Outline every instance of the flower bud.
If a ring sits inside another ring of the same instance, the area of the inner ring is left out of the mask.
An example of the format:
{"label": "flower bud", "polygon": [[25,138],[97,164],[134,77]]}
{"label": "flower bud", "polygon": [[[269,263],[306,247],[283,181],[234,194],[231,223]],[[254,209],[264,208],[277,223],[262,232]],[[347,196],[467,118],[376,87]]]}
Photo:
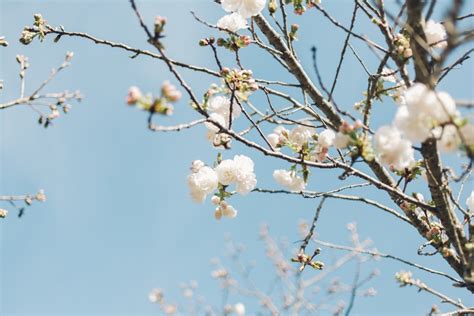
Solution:
{"label": "flower bud", "polygon": [[211,200],[212,204],[217,205],[219,205],[220,201],[220,198],[217,196],[212,196]]}

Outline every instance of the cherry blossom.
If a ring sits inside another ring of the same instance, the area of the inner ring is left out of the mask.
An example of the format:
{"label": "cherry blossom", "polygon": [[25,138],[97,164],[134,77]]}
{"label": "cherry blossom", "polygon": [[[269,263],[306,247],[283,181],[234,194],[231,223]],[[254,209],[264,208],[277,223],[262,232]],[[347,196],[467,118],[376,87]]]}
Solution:
{"label": "cherry blossom", "polygon": [[432,46],[436,48],[444,48],[448,45],[446,40],[447,36],[445,27],[440,23],[438,23],[432,20],[429,20],[426,24],[424,28],[424,30],[427,42],[430,46]]}
{"label": "cherry blossom", "polygon": [[223,9],[228,12],[236,12],[244,18],[248,18],[256,15],[260,13],[264,8],[267,0],[222,0],[221,3]]}
{"label": "cherry blossom", "polygon": [[302,146],[310,140],[315,133],[314,134],[314,129],[306,126],[299,125],[291,130],[288,137],[290,142],[291,143],[300,147]]}
{"label": "cherry blossom", "polygon": [[325,130],[319,134],[318,140],[318,144],[323,147],[327,148],[331,147],[334,143],[335,137],[336,139],[336,135],[333,130],[327,129]]}
{"label": "cherry blossom", "polygon": [[401,134],[395,127],[389,126],[383,126],[375,133],[375,149],[381,162],[389,165],[395,169],[400,171],[411,167],[415,164],[414,151],[410,141],[403,139]]}
{"label": "cherry blossom", "polygon": [[234,13],[227,15],[224,16],[218,20],[217,25],[219,28],[226,29],[232,32],[236,32],[242,29],[244,29],[248,27],[247,21],[239,14],[234,12]]}
{"label": "cherry blossom", "polygon": [[191,173],[188,177],[188,184],[192,198],[197,202],[200,203],[204,202],[205,198],[217,188],[218,184],[218,178],[216,172],[211,168],[207,166],[203,166],[195,172]]}
{"label": "cherry blossom", "polygon": [[295,171],[291,171],[280,169],[273,171],[273,176],[276,182],[281,185],[287,187],[292,191],[296,192],[300,192],[304,190],[306,186],[305,182],[304,182],[303,178],[297,176]]}

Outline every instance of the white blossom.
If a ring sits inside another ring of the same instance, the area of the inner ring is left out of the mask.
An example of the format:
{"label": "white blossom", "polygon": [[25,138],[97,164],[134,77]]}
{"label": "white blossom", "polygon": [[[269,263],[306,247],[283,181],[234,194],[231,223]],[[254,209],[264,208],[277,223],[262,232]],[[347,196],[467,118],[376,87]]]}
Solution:
{"label": "white blossom", "polygon": [[236,32],[239,30],[244,29],[248,27],[246,19],[243,18],[240,14],[236,13],[232,13],[224,16],[218,20],[217,25],[219,28],[226,29],[232,32]]}
{"label": "white blossom", "polygon": [[468,198],[467,197],[466,204],[468,208],[470,212],[474,211],[474,192],[473,190]]}
{"label": "white blossom", "polygon": [[432,20],[429,20],[426,24],[424,28],[424,30],[427,42],[429,45],[438,48],[445,48],[447,45],[447,40],[446,42],[447,35],[445,27],[440,23],[438,23]]}
{"label": "white blossom", "polygon": [[458,116],[455,102],[446,92],[436,92],[431,90],[423,84],[419,83],[415,83],[414,85],[407,89],[404,94],[406,105],[399,107],[395,117],[394,123],[397,128],[404,133],[406,137],[412,141],[423,141],[432,135],[431,130],[435,127],[446,122],[450,121],[452,117]]}
{"label": "white blossom", "polygon": [[318,141],[319,145],[323,147],[327,148],[331,147],[334,143],[335,137],[336,139],[336,135],[333,130],[327,129],[325,130],[319,134]]}
{"label": "white blossom", "polygon": [[289,133],[287,129],[282,126],[277,126],[271,134],[267,135],[267,138],[271,145],[277,150],[279,150],[279,148],[277,148],[277,145],[281,145],[285,143]]}
{"label": "white blossom", "polygon": [[201,168],[205,166],[204,162],[200,160],[194,160],[191,165],[191,168],[190,168],[193,173],[197,173]]}
{"label": "white blossom", "polygon": [[429,137],[431,133],[431,123],[429,117],[425,116],[421,113],[410,113],[408,106],[400,106],[397,111],[394,122],[395,126],[404,133],[405,136],[412,141],[423,141]]}
{"label": "white blossom", "polygon": [[197,202],[202,203],[205,199],[207,195],[211,193],[217,188],[218,184],[218,178],[216,172],[211,168],[207,166],[203,166],[196,172],[191,173],[188,177],[188,184],[192,198]]}
{"label": "white blossom", "polygon": [[336,148],[341,149],[345,148],[350,144],[351,140],[350,136],[340,132],[337,132],[334,139],[333,143]]}
{"label": "white blossom", "polygon": [[410,141],[403,139],[400,132],[395,127],[389,126],[383,126],[375,133],[375,149],[381,162],[389,165],[398,170],[404,170],[405,168],[409,168],[413,166],[415,162],[413,149]]}
{"label": "white blossom", "polygon": [[276,133],[272,133],[268,135],[267,134],[267,138],[269,142],[272,146],[273,148],[278,150],[277,145],[279,144],[280,140],[280,139],[279,135],[275,134]]}
{"label": "white blossom", "polygon": [[129,88],[129,89],[126,101],[127,101],[127,104],[132,105],[136,103],[142,96],[142,94],[139,88],[135,86],[133,86]]}
{"label": "white blossom", "polygon": [[[224,118],[227,123],[230,115],[231,108],[230,110],[231,104],[230,99],[224,96],[214,96],[209,99],[208,104],[208,110],[212,113],[218,114]],[[235,101],[232,107],[232,119],[238,118],[241,114],[241,109],[239,105]]]}
{"label": "white blossom", "polygon": [[223,185],[229,185],[234,182],[236,181],[236,175],[237,171],[235,162],[231,159],[227,159],[222,161],[221,161],[217,167],[215,169],[216,172],[218,177],[219,182]]}
{"label": "white blossom", "polygon": [[236,12],[244,18],[248,18],[256,15],[260,13],[264,8],[267,0],[221,0],[221,4],[224,10],[228,12]]}
{"label": "white blossom", "polygon": [[243,155],[237,155],[232,159],[223,160],[215,169],[218,177],[219,182],[223,185],[229,185],[235,183],[237,192],[242,195],[248,194],[252,190],[256,187],[257,182],[256,177],[254,173],[254,163],[250,158]]}
{"label": "white blossom", "polygon": [[250,158],[243,155],[237,155],[234,157],[234,161],[237,172],[236,177],[236,190],[239,194],[244,195],[248,194],[252,190],[256,187],[257,182],[256,177],[254,173],[254,162]]}
{"label": "white blossom", "polygon": [[276,182],[281,185],[289,188],[291,191],[300,192],[304,190],[306,185],[303,179],[295,174],[297,173],[293,171],[289,171],[282,169],[278,169],[273,172],[273,176]]}
{"label": "white blossom", "polygon": [[288,137],[290,142],[301,147],[302,146],[311,139],[311,138],[314,134],[314,129],[306,126],[299,125],[291,130]]}

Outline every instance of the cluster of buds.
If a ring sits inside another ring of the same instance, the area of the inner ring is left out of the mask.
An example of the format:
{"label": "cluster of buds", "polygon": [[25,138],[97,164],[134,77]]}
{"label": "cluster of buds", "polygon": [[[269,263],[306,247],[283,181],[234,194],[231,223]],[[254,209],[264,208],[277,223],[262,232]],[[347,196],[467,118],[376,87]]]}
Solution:
{"label": "cluster of buds", "polygon": [[208,131],[207,136],[207,138],[212,144],[215,148],[230,149],[231,147],[231,142],[232,138],[227,134],[223,133],[213,133],[212,131]]}
{"label": "cluster of buds", "polygon": [[6,40],[4,36],[0,36],[0,46],[6,47],[8,46],[8,42]]}
{"label": "cluster of buds", "polygon": [[[299,271],[303,271],[306,266],[308,265],[315,269],[320,270],[324,269],[324,263],[319,261],[314,261],[311,259],[315,256],[311,257],[309,256],[302,251],[298,253],[296,257],[292,258],[291,261],[294,262],[301,263],[301,265],[299,269]],[[320,250],[319,248],[315,250],[315,255],[319,254]]]}
{"label": "cluster of buds", "polygon": [[268,7],[269,12],[273,17],[273,14],[277,11],[278,7],[277,1],[275,0],[269,0]]}
{"label": "cluster of buds", "polygon": [[334,143],[337,148],[345,148],[351,146],[352,151],[350,156],[354,159],[361,157],[368,161],[375,159],[375,154],[372,147],[371,140],[366,134],[361,132],[364,126],[364,124],[358,119],[354,124],[350,124],[345,121],[340,125],[339,130],[335,138]]}
{"label": "cluster of buds", "polygon": [[301,15],[306,12],[306,10],[311,8],[321,3],[321,0],[286,0],[286,4],[288,4],[292,3],[294,7],[294,13],[298,15]]}
{"label": "cluster of buds", "polygon": [[297,24],[292,24],[290,28],[289,37],[290,41],[294,41],[297,40],[297,32],[299,28],[299,25]]}
{"label": "cluster of buds", "polygon": [[67,101],[71,100],[75,100],[79,102],[82,100],[82,96],[79,91],[71,93],[67,91],[63,92],[55,95],[56,101],[54,104],[50,104],[49,107],[50,113],[46,115],[41,115],[38,120],[38,123],[46,128],[52,123],[52,121],[60,117],[60,109],[65,114],[69,113],[71,109],[72,105]]}
{"label": "cluster of buds", "polygon": [[31,43],[37,35],[40,39],[40,41],[43,41],[48,31],[47,21],[43,19],[42,15],[40,14],[35,14],[34,17],[33,27],[31,27],[25,26],[22,32],[19,40],[22,44],[27,45]]}
{"label": "cluster of buds", "polygon": [[[27,207],[32,205],[35,201],[41,202],[45,202],[46,200],[46,196],[43,190],[39,190],[36,194],[30,195],[26,195],[22,201],[26,204],[26,207],[22,207],[17,207],[15,203],[11,199],[10,201],[15,208],[19,211],[18,216],[18,217],[22,217],[24,213],[25,209]],[[0,218],[4,218],[8,215],[8,211],[4,209],[0,209]]]}
{"label": "cluster of buds", "polygon": [[28,69],[29,68],[28,57],[27,57],[23,55],[17,55],[16,58],[16,60],[20,66],[20,70],[19,75],[22,80],[25,76],[26,69]]}
{"label": "cluster of buds", "polygon": [[252,41],[250,37],[245,35],[238,36],[232,35],[227,39],[221,38],[220,37],[217,41],[217,45],[221,47],[223,47],[232,51],[237,51],[242,48],[244,48],[250,45]]}
{"label": "cluster of buds", "polygon": [[217,196],[212,196],[211,201],[216,207],[214,215],[216,220],[220,220],[222,217],[235,218],[237,215],[237,210],[233,209],[235,208],[229,204],[224,200]]}
{"label": "cluster of buds", "polygon": [[160,97],[153,98],[151,95],[143,96],[139,88],[134,86],[130,87],[126,100],[127,104],[136,106],[141,109],[147,111],[151,113],[156,113],[164,115],[172,115],[174,108],[172,104],[180,100],[182,95],[180,91],[173,85],[170,82],[166,81],[162,84]]}
{"label": "cluster of buds", "polygon": [[395,278],[398,283],[399,283],[401,287],[408,285],[413,285],[415,282],[410,271],[400,271],[395,274]]}
{"label": "cluster of buds", "polygon": [[239,97],[245,98],[252,92],[258,90],[258,86],[252,76],[253,74],[251,70],[242,70],[234,69],[232,70],[226,67],[222,69],[221,74],[226,83],[229,85],[230,89],[238,93]]}
{"label": "cluster of buds", "polygon": [[155,39],[158,39],[162,37],[162,33],[164,32],[164,28],[166,24],[167,20],[165,17],[160,16],[156,16],[154,22],[154,29]]}
{"label": "cluster of buds", "polygon": [[353,124],[351,124],[346,121],[343,121],[341,125],[339,127],[338,132],[336,135],[335,144],[337,148],[344,148],[355,143],[355,141],[358,137],[357,133],[359,129],[363,126],[363,123],[359,120],[358,120]]}
{"label": "cluster of buds", "polygon": [[204,46],[213,45],[215,42],[215,38],[213,37],[208,37],[210,38],[205,38],[200,40],[199,42],[199,46],[206,47]]}
{"label": "cluster of buds", "polygon": [[402,59],[407,59],[411,57],[412,55],[412,50],[410,46],[410,42],[408,37],[402,33],[398,33],[395,37],[393,41],[394,44],[399,57]]}
{"label": "cluster of buds", "polygon": [[44,192],[45,191],[41,189],[34,195],[29,195],[25,198],[24,202],[29,206],[32,205],[33,201],[35,200],[39,202],[45,202],[46,200],[46,196]]}

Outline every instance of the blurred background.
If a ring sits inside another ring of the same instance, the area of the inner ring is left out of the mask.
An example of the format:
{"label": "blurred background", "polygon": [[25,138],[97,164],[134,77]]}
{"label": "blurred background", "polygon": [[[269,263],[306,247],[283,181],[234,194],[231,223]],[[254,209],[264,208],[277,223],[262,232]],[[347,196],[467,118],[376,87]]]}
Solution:
{"label": "blurred background", "polygon": [[[31,92],[62,62],[67,51],[75,52],[71,67],[60,73],[45,91],[52,92],[81,90],[85,100],[46,129],[37,124],[37,115],[25,106],[0,112],[0,194],[33,193],[43,188],[49,200],[29,208],[20,220],[13,211],[7,219],[0,221],[0,315],[160,315],[159,307],[148,302],[148,294],[153,287],[163,288],[169,301],[182,302],[179,286],[182,282],[197,280],[200,293],[219,306],[222,297],[218,285],[211,277],[210,258],[225,256],[225,234],[247,247],[243,259],[257,262],[251,277],[264,289],[272,278],[262,242],[257,239],[261,223],[268,224],[273,235],[287,238],[297,248],[300,237],[296,228],[300,219],[311,220],[318,201],[290,196],[270,196],[257,193],[231,199],[231,203],[240,212],[236,219],[215,221],[210,200],[201,205],[194,203],[189,196],[186,179],[191,161],[197,159],[212,163],[217,153],[205,138],[205,128],[201,126],[178,133],[162,134],[149,132],[146,125],[147,114],[125,105],[125,97],[130,86],[136,85],[146,92],[158,93],[164,79],[176,83],[162,62],[145,56],[130,59],[130,53],[76,38],[63,38],[55,44],[50,36],[42,43],[36,41],[25,47],[17,41],[24,25],[32,25],[33,14],[40,13],[53,26],[63,25],[66,30],[85,32],[98,37],[153,51],[126,0],[66,1],[0,0],[0,35],[6,36],[11,46],[0,49],[1,64],[0,75],[4,82],[0,103],[17,98],[20,92],[16,54],[28,55],[30,64],[26,77],[26,93]],[[448,266],[437,257],[420,257],[416,253],[422,241],[414,229],[377,209],[361,204],[329,200],[323,210],[317,228],[317,238],[341,244],[349,244],[348,223],[356,222],[361,238],[370,238],[381,252],[393,254],[452,274]],[[225,13],[214,1],[137,1],[145,19],[151,26],[155,15],[167,16],[165,46],[171,58],[216,69],[209,49],[197,46],[199,39],[218,33],[193,20],[190,10],[213,24]],[[382,274],[369,284],[378,290],[377,297],[357,299],[352,315],[423,315],[435,303],[447,311],[434,297],[411,288],[400,289],[394,279],[395,272],[409,268],[393,261],[383,260],[363,265],[365,274],[378,267]],[[318,46],[318,59],[323,79],[329,85],[332,81],[345,34],[335,28],[314,9],[301,17],[290,14],[291,22],[300,24],[299,40],[295,45],[302,63],[313,78],[311,51],[313,45]],[[367,87],[367,76],[350,51],[346,56],[335,95],[338,104],[352,105],[363,98],[362,93]],[[250,46],[242,51],[242,61],[245,67],[253,70],[255,77],[271,80],[292,80],[268,55]],[[287,164],[251,151],[234,141],[232,150],[223,153],[225,159],[237,154],[249,155],[255,161],[258,187],[279,188],[272,178],[272,171],[277,168],[288,168]],[[473,64],[469,59],[462,68],[456,69],[440,88],[458,99],[473,99]],[[453,288],[449,281],[417,270],[413,273],[434,288],[472,303],[465,290]],[[338,172],[314,170],[308,189],[322,191],[344,185],[337,178]],[[324,7],[347,26],[354,6],[350,1],[324,1]],[[159,123],[169,125],[197,118],[184,97],[175,107],[175,115],[170,118],[157,118]],[[184,70],[183,75],[200,97],[216,79]],[[394,103],[388,100],[375,107],[376,125],[390,123],[395,109]],[[356,23],[356,32],[367,35],[380,44],[384,43],[362,12]],[[358,40],[352,42],[373,72],[378,64],[377,58]],[[355,270],[355,264],[350,264],[334,275],[350,284]],[[364,189],[355,191],[389,204],[387,197],[379,192]],[[231,294],[229,303],[245,302],[249,316],[256,307],[245,298]],[[319,258],[329,264],[341,254],[325,248]],[[435,19],[440,18],[450,1],[438,1]],[[252,97],[255,105],[265,109],[264,95],[257,93]],[[225,63],[232,66],[232,54],[222,50],[220,54]],[[468,0],[463,11],[473,12],[473,2]],[[307,277],[320,272],[308,269],[304,273]],[[395,11],[396,1],[387,1],[389,7]],[[451,154],[449,161],[459,161],[459,157]],[[473,24],[468,18],[462,25]]]}

